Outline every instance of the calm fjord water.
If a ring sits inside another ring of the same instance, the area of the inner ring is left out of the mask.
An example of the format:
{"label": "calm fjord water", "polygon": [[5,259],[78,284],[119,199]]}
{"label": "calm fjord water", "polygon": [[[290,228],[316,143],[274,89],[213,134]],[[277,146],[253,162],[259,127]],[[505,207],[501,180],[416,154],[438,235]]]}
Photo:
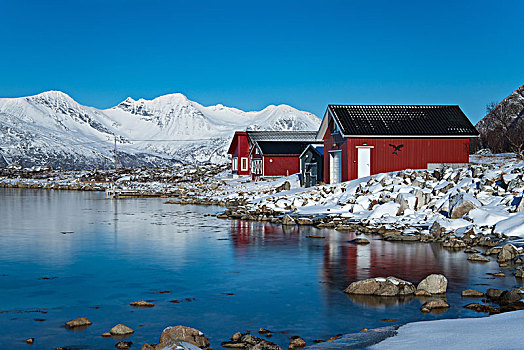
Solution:
{"label": "calm fjord water", "polygon": [[[407,244],[381,241],[370,235],[371,245],[358,246],[348,243],[354,234],[304,227],[289,229],[270,224],[223,220],[203,215],[223,210],[216,207],[166,205],[163,199],[141,199],[107,200],[102,193],[12,189],[0,189],[0,348],[26,348],[25,338],[36,337],[33,348],[71,347],[85,349],[111,349],[117,341],[99,336],[118,323],[124,323],[136,331],[129,339],[138,350],[144,342],[155,343],[166,326],[181,324],[199,329],[207,335],[216,349],[235,332],[265,328],[274,331],[271,340],[287,347],[289,336],[300,335],[309,343],[316,339],[325,339],[337,334],[386,325],[381,319],[394,318],[400,323],[426,319],[482,316],[462,308],[474,299],[461,299],[460,291],[469,287],[484,290],[489,287],[509,288],[517,284],[513,277],[495,278],[485,273],[500,271],[495,263],[484,265],[467,262],[463,252],[452,253],[431,244]],[[418,310],[423,300],[409,298],[400,303],[397,299],[351,298],[341,292],[350,282],[370,277],[394,275],[417,283],[429,273],[444,273],[449,279],[448,302],[453,306],[441,315],[423,314]],[[63,327],[64,322],[77,317],[86,317],[94,323],[85,330],[72,331]],[[155,308],[136,309],[128,304],[137,300],[147,300],[155,303]],[[326,235],[325,239],[305,238],[309,234]]]}

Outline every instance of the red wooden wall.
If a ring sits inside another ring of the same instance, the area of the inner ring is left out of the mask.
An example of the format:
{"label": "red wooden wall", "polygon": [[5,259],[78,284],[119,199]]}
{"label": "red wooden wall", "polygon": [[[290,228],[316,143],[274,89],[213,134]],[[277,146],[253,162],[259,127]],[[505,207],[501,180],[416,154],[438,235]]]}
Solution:
{"label": "red wooden wall", "polygon": [[[342,150],[342,181],[357,179],[358,158],[356,146],[374,146],[371,150],[371,175],[386,172],[396,171],[406,169],[426,169],[429,163],[469,163],[469,139],[465,138],[347,138],[336,143],[329,127],[324,137],[324,179],[326,183],[330,183],[330,156],[329,151]],[[397,153],[393,154],[394,148],[389,145],[404,145]]]}
{"label": "red wooden wall", "polygon": [[[234,136],[236,139],[236,147],[233,153],[232,152],[232,157],[238,157],[238,170],[237,175],[250,175],[250,162],[249,157],[250,147],[246,132],[237,132]],[[241,162],[242,164],[241,158],[248,158],[247,164],[248,164],[247,170],[242,171]]]}
{"label": "red wooden wall", "polygon": [[[301,173],[300,162],[300,158],[296,155],[268,155],[263,157],[264,176],[284,176],[287,174],[291,175],[297,173]],[[272,160],[272,162],[269,161]]]}
{"label": "red wooden wall", "polygon": [[[348,177],[343,177],[344,181],[357,178],[357,173],[358,163],[352,161],[358,161],[357,150],[356,146],[360,146],[365,143],[369,146],[375,146],[371,151],[371,174],[375,174],[406,169],[426,169],[428,163],[469,163],[469,139],[457,138],[352,138],[348,140],[348,149],[349,157],[345,161],[343,156],[343,166],[347,167],[348,171]],[[395,154],[393,154],[394,148],[389,145],[405,145]]]}
{"label": "red wooden wall", "polygon": [[[342,175],[342,181],[347,181],[348,175],[348,167],[345,165],[347,161],[348,156],[347,139],[344,139],[342,142],[336,143],[334,138],[331,133],[331,125],[329,125],[328,129],[324,137],[324,175],[324,183],[330,183],[330,165],[331,157],[329,152],[331,151],[342,150],[342,167],[341,171]],[[341,141],[340,139],[337,141]]]}

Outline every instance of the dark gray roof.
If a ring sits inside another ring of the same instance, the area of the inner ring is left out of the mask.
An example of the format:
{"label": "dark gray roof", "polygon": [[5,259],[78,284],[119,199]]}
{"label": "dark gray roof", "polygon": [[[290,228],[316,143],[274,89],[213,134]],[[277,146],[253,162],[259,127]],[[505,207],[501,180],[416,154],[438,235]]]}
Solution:
{"label": "dark gray roof", "polygon": [[267,155],[300,155],[310,143],[308,142],[284,141],[259,141],[257,143],[262,152],[262,154]]}
{"label": "dark gray roof", "polygon": [[328,108],[337,122],[345,136],[392,136],[396,135],[403,136],[477,136],[478,132],[460,108],[455,105],[329,105]]}
{"label": "dark gray roof", "polygon": [[248,136],[252,142],[265,141],[289,141],[306,142],[310,142],[315,141],[316,137],[317,131],[247,131]]}

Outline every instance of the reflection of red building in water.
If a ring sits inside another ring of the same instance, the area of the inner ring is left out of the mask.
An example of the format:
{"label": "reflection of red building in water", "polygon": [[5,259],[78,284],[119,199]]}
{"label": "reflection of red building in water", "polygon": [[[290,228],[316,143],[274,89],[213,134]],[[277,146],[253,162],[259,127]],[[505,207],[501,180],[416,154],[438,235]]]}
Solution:
{"label": "reflection of red building in water", "polygon": [[269,244],[277,245],[280,244],[291,244],[300,240],[300,231],[298,226],[287,229],[284,229],[282,226],[268,223],[258,222],[253,222],[238,220],[233,220],[231,223],[231,233],[233,236],[233,245],[238,250],[248,250],[250,246]]}
{"label": "reflection of red building in water", "polygon": [[[349,243],[345,240],[326,240],[324,248],[324,258],[322,275],[325,282],[337,284],[341,283],[344,287],[351,282],[368,278],[393,276],[417,283],[428,275],[434,273],[441,273],[456,281],[463,281],[468,276],[468,265],[454,255],[444,250],[439,246],[425,243],[418,243],[410,244],[382,241],[384,240],[372,240],[371,245],[356,245]],[[351,240],[354,235],[341,234]]]}
{"label": "reflection of red building in water", "polygon": [[[325,229],[321,231],[313,227],[299,226],[288,228],[268,223],[233,220],[231,224],[231,232],[233,244],[236,253],[242,254],[262,246],[271,246],[271,249],[280,247],[286,250],[286,253],[307,254],[312,257],[311,262],[316,261],[321,267],[319,281],[343,290],[351,282],[368,278],[393,276],[417,283],[431,273],[442,273],[452,282],[464,282],[469,274],[468,267],[462,256],[450,253],[439,246],[426,243],[414,243],[410,244],[384,241],[370,236],[371,244],[367,245],[356,245],[348,242],[355,237],[353,233],[343,233],[332,230]],[[309,234],[324,235],[324,239],[310,239],[305,237]]]}

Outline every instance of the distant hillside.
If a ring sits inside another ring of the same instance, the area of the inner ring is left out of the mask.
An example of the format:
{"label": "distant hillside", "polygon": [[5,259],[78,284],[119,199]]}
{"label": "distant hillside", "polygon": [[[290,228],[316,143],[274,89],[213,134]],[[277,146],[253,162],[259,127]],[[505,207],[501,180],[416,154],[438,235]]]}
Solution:
{"label": "distant hillside", "polygon": [[17,163],[23,166],[48,165],[62,169],[80,169],[100,167],[111,167],[114,161],[114,139],[117,138],[118,158],[122,166],[164,166],[179,162],[186,163],[221,163],[227,160],[227,147],[235,130],[255,129],[260,130],[317,130],[321,120],[311,113],[300,111],[287,105],[269,106],[260,111],[248,112],[220,105],[206,107],[190,100],[181,94],[170,94],[150,100],[128,98],[113,108],[102,110],[81,105],[65,93],[58,91],[49,91],[30,97],[0,98],[0,166]]}

